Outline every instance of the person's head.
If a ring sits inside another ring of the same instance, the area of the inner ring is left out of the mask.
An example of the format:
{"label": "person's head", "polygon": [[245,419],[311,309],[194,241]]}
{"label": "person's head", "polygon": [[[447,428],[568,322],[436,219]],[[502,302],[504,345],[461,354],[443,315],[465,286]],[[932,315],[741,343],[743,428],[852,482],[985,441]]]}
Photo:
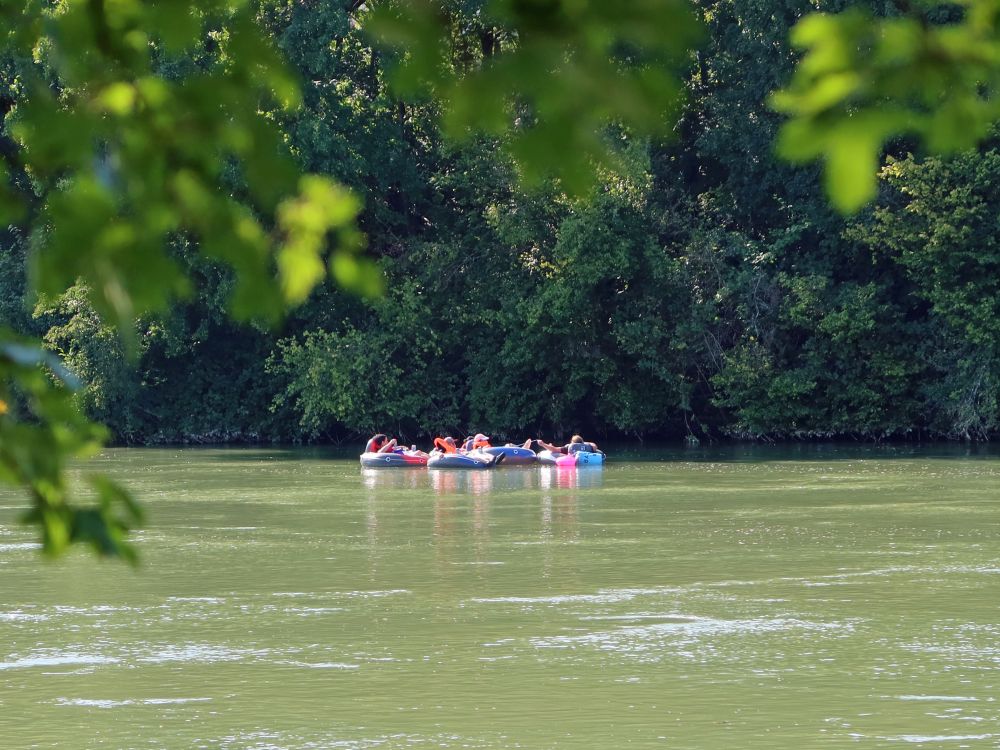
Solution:
{"label": "person's head", "polygon": [[385,434],[376,434],[372,439],[376,445],[380,447],[386,443],[388,439]]}
{"label": "person's head", "polygon": [[490,438],[486,436],[482,433],[477,433],[473,439],[473,441],[477,443],[484,442],[489,442]]}
{"label": "person's head", "polygon": [[570,442],[573,443],[582,443],[584,442],[582,437],[581,436],[577,434],[578,435],[573,435]]}
{"label": "person's head", "polygon": [[455,440],[452,436],[448,436],[444,438],[444,442],[448,444],[448,445],[455,446],[456,444]]}

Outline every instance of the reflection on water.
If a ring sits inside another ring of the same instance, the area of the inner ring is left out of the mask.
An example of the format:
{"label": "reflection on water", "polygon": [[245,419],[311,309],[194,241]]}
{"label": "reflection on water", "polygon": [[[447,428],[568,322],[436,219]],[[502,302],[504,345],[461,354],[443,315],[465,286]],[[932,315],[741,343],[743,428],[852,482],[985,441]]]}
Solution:
{"label": "reflection on water", "polygon": [[579,533],[579,501],[575,494],[554,495],[550,493],[544,493],[541,499],[541,537],[547,540],[558,539],[564,541],[575,539]]}
{"label": "reflection on water", "polygon": [[[479,496],[486,495],[493,491],[496,470],[467,470],[430,469],[427,471],[431,486],[437,495],[452,494],[469,494]],[[524,472],[515,472],[519,475]]]}
{"label": "reflection on water", "polygon": [[402,468],[395,467],[386,469],[368,468],[361,468],[362,485],[369,490],[386,489],[418,489],[426,486],[426,468]]}
{"label": "reflection on water", "polygon": [[563,489],[586,489],[599,487],[603,484],[604,470],[602,466],[561,467],[557,466],[540,466],[538,476],[539,482],[538,487],[546,490],[554,488]]}
{"label": "reflection on water", "polygon": [[361,468],[362,485],[369,490],[425,489],[429,486],[438,495],[454,494],[485,495],[495,492],[560,489],[566,490],[599,488],[603,485],[604,467],[511,466],[488,470],[471,470],[408,468]]}
{"label": "reflection on water", "polygon": [[41,562],[31,532],[15,524],[21,506],[0,491],[0,748],[275,750],[446,748],[685,748],[942,747],[997,748],[1000,714],[996,678],[1000,657],[1000,509],[995,499],[1000,460],[983,455],[967,461],[916,455],[905,460],[715,461],[613,465],[607,468],[505,467],[492,471],[360,470],[355,461],[268,459],[267,452],[225,451],[112,451],[103,468],[125,478],[148,503],[151,521],[138,541],[146,567],[136,572],[80,555],[57,565]]}

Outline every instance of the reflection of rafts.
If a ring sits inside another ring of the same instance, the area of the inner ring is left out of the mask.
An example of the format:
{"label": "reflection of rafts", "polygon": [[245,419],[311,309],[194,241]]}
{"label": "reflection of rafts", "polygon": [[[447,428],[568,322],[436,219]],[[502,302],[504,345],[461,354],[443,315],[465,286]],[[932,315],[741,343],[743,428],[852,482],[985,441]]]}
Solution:
{"label": "reflection of rafts", "polygon": [[431,484],[439,494],[479,492],[483,488],[493,492],[515,491],[535,489],[539,487],[539,474],[535,467],[515,467],[496,472],[485,472],[463,473],[430,470]]}
{"label": "reflection of rafts", "polygon": [[368,489],[399,489],[425,487],[426,469],[421,468],[402,468],[386,471],[378,469],[362,468],[361,472],[363,485]]}
{"label": "reflection of rafts", "polygon": [[599,466],[573,466],[540,466],[540,488],[545,489],[571,489],[601,487],[603,483],[603,468]]}
{"label": "reflection of rafts", "polygon": [[465,494],[480,495],[489,494],[494,488],[494,472],[488,471],[475,471],[467,472],[459,471],[437,470],[432,469],[427,472],[430,477],[432,486],[437,494]]}
{"label": "reflection of rafts", "polygon": [[494,489],[499,491],[512,490],[524,490],[539,488],[539,476],[536,466],[514,466],[509,468],[505,466],[502,470],[497,472],[494,478]]}

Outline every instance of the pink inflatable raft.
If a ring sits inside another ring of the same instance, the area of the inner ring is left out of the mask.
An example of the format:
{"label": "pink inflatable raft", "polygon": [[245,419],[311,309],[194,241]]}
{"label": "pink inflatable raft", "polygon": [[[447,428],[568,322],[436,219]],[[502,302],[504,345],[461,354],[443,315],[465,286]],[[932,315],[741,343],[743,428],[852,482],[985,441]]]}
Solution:
{"label": "pink inflatable raft", "polygon": [[555,453],[546,449],[537,453],[537,459],[540,464],[547,465],[554,465],[562,467],[568,467],[588,465],[603,465],[605,457],[603,453],[580,451],[571,454]]}

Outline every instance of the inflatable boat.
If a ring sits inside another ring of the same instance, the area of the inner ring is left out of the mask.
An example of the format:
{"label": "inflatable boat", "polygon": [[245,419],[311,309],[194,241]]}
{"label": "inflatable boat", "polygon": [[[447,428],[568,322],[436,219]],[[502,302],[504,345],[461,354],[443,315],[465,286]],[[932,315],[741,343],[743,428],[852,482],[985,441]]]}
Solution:
{"label": "inflatable boat", "polygon": [[603,465],[605,458],[604,453],[580,451],[570,454],[557,453],[545,450],[537,453],[537,458],[539,463],[547,465],[566,466]]}
{"label": "inflatable boat", "polygon": [[465,453],[446,453],[438,451],[432,451],[427,461],[428,468],[435,469],[488,469],[493,467],[504,459],[500,456],[495,456],[478,450]]}
{"label": "inflatable boat", "polygon": [[534,451],[518,446],[495,446],[482,449],[485,453],[495,456],[504,455],[503,463],[506,465],[521,465],[534,463],[538,460]]}
{"label": "inflatable boat", "polygon": [[398,453],[394,452],[380,453],[367,452],[360,455],[361,466],[369,468],[396,467],[408,467],[423,466],[428,463],[428,459],[423,456],[404,452]]}
{"label": "inflatable boat", "polygon": [[576,462],[575,457],[560,453],[546,450],[542,450],[537,453],[537,460],[539,464],[549,465],[575,466]]}

